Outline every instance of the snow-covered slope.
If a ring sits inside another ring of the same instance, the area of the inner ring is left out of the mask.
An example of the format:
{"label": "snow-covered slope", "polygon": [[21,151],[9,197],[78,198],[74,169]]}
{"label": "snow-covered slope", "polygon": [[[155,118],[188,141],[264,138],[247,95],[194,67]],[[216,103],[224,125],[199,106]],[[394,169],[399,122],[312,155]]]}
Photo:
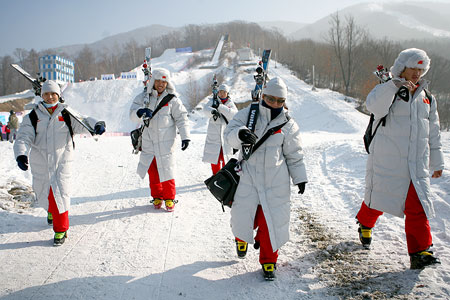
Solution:
{"label": "snow-covered slope", "polygon": [[[450,4],[441,2],[406,2],[394,1],[382,3],[378,2],[367,2],[350,6],[338,11],[342,24],[344,24],[346,17],[351,16],[354,18],[356,24],[366,30],[374,37],[380,39],[386,38],[396,40],[450,38]],[[306,25],[289,36],[293,39],[311,39],[319,41],[323,41],[324,37],[328,34],[330,27],[331,16],[327,16],[312,24]]]}
{"label": "snow-covered slope", "polygon": [[[139,156],[132,155],[129,137],[101,137],[97,142],[90,138],[77,138],[73,174],[73,192],[69,238],[61,248],[52,247],[52,230],[46,225],[45,210],[38,208],[27,208],[27,203],[7,200],[12,187],[26,189],[31,183],[30,173],[21,171],[16,167],[10,142],[0,143],[0,173],[0,205],[5,209],[0,211],[0,298],[6,299],[304,299],[448,299],[450,295],[450,250],[449,246],[450,172],[445,169],[442,178],[432,181],[432,190],[437,194],[436,207],[437,217],[430,221],[436,253],[442,259],[442,265],[419,272],[410,270],[404,233],[404,220],[386,214],[381,217],[374,231],[374,239],[371,251],[363,250],[358,241],[355,217],[363,199],[366,154],[362,142],[362,135],[368,118],[355,110],[353,104],[345,101],[344,96],[328,90],[311,91],[311,87],[291,75],[289,70],[278,64],[278,69],[271,65],[270,76],[282,76],[290,88],[287,102],[291,116],[299,123],[303,136],[306,163],[309,180],[305,194],[299,195],[293,187],[291,198],[291,240],[281,248],[277,269],[278,279],[273,282],[265,282],[262,278],[257,251],[250,248],[245,260],[237,260],[229,222],[229,209],[223,214],[218,203],[205,188],[203,182],[211,173],[210,166],[201,162],[206,129],[206,119],[197,111],[191,113],[192,143],[183,153],[177,140],[177,165],[176,178],[178,203],[173,214],[151,208],[147,179],[142,181],[135,173]],[[233,99],[240,101],[248,100],[253,83],[251,75],[242,66],[234,75],[231,68],[226,70],[225,79],[232,87]],[[116,116],[127,113],[129,107],[117,105],[105,98],[101,104],[92,101],[92,107],[110,106],[115,108],[103,116],[108,124],[114,124]],[[450,164],[450,133],[443,132],[446,166]],[[137,92],[141,87],[131,83],[118,88]],[[85,83],[83,95],[96,92]],[[181,73],[174,77],[178,83],[187,78]],[[210,78],[211,73],[204,73],[204,78]]]}

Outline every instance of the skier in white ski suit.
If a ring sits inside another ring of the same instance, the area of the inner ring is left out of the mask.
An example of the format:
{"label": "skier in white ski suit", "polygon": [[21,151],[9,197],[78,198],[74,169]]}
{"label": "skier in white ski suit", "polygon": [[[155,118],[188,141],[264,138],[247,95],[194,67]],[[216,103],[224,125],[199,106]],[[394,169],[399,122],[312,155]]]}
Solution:
{"label": "skier in white ski suit", "polygon": [[[384,212],[400,217],[406,216],[405,221],[405,228],[408,250],[411,260],[411,269],[420,268],[426,265],[438,262],[429,249],[432,244],[432,237],[428,219],[434,215],[430,185],[430,174],[434,178],[441,177],[444,166],[436,99],[429,99],[424,90],[428,87],[428,81],[422,78],[430,68],[430,60],[424,50],[412,48],[400,52],[391,70],[394,79],[378,85],[367,96],[366,105],[369,111],[375,115],[375,125],[383,117],[387,115],[385,126],[379,127],[369,148],[370,152],[367,163],[365,198],[357,217],[360,224],[359,233],[361,242],[366,246],[370,245],[372,237],[372,230],[379,216]],[[403,88],[403,95],[398,91]]]}
{"label": "skier in white ski suit", "polygon": [[[303,194],[307,180],[307,176],[303,156],[303,152],[299,128],[296,122],[288,116],[284,104],[287,97],[287,87],[280,78],[276,77],[269,81],[263,91],[262,100],[259,105],[259,113],[254,134],[246,127],[250,106],[238,112],[226,128],[224,135],[227,142],[234,148],[240,149],[243,143],[249,143],[254,144],[270,129],[287,122],[283,127],[268,138],[249,158],[241,163],[240,181],[236,191],[231,211],[231,221],[232,231],[236,239],[238,256],[242,258],[247,250],[247,242],[261,248],[259,260],[263,268],[264,274],[268,272],[273,276],[278,256],[278,249],[289,240],[290,203],[291,191],[290,177],[299,189],[299,193]],[[253,229],[258,227],[257,235],[253,237]]]}
{"label": "skier in white ski suit", "polygon": [[218,93],[218,101],[219,105],[215,107],[213,99],[211,99],[204,105],[202,110],[206,117],[209,118],[203,157],[202,161],[211,164],[213,174],[216,174],[225,164],[229,160],[233,154],[233,150],[231,146],[225,143],[223,135],[225,128],[237,112],[236,106],[230,98],[229,95],[229,89],[227,85],[223,84],[219,86]]}
{"label": "skier in white ski suit", "polygon": [[149,177],[152,200],[155,209],[161,208],[163,199],[168,212],[174,210],[176,191],[174,175],[175,161],[174,155],[176,134],[178,129],[182,142],[182,151],[186,150],[190,142],[189,123],[187,116],[187,111],[179,98],[175,96],[154,116],[152,114],[156,107],[167,95],[171,94],[175,95],[175,88],[170,80],[170,74],[168,70],[161,68],[153,70],[152,77],[148,84],[150,89],[147,94],[143,92],[135,97],[130,109],[130,116],[131,120],[142,124],[144,117],[150,118],[149,126],[145,128],[142,134],[142,149],[137,170],[138,175],[143,179],[148,172]]}
{"label": "skier in white ski suit", "polygon": [[[69,226],[68,212],[70,208],[70,182],[73,146],[73,141],[69,129],[64,120],[62,113],[67,104],[59,102],[61,94],[60,86],[54,81],[48,80],[42,85],[42,97],[44,101],[37,103],[33,109],[36,113],[38,122],[35,129],[32,123],[29,114],[25,116],[20,126],[14,146],[14,152],[19,167],[26,172],[28,168],[28,160],[31,168],[33,189],[36,195],[39,206],[48,209],[49,217],[52,216],[53,229],[55,233],[54,245],[59,246],[64,242]],[[97,122],[92,118],[86,118],[92,128],[95,128],[96,134],[103,134],[105,127],[104,122]],[[89,133],[78,121],[71,117],[71,126],[74,134]]]}

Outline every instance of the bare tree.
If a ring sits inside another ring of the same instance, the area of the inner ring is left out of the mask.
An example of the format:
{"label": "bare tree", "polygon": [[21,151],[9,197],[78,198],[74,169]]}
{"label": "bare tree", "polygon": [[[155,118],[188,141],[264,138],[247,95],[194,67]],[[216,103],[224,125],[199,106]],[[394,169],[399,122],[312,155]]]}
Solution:
{"label": "bare tree", "polygon": [[349,96],[351,83],[354,69],[357,63],[358,48],[365,35],[365,31],[355,24],[353,16],[346,16],[346,24],[342,24],[338,12],[337,14],[332,15],[330,23],[331,27],[328,33],[328,42],[332,47],[339,64],[341,72],[343,84],[345,88],[345,94]]}
{"label": "bare tree", "polygon": [[91,77],[96,75],[96,64],[95,66],[96,60],[94,52],[89,48],[90,47],[85,46],[78,55],[76,59],[75,60],[75,74],[78,79],[87,80]]}
{"label": "bare tree", "polygon": [[11,78],[12,78],[13,70],[10,65],[13,61],[12,57],[8,55],[5,55],[7,56],[2,57],[0,65],[0,73],[1,87],[1,91],[2,95],[4,95],[13,91],[13,86]]}

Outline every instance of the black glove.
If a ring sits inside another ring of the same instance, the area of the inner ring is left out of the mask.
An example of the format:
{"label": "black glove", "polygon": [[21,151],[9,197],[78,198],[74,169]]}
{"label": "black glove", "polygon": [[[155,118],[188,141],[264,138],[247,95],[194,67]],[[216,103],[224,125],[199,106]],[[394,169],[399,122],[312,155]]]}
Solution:
{"label": "black glove", "polygon": [[215,109],[217,109],[218,108],[220,104],[218,99],[214,99],[211,107]]}
{"label": "black glove", "polygon": [[213,109],[212,111],[211,109],[211,113],[214,117],[214,120],[217,120],[218,117],[219,119],[220,115],[220,114],[217,109]]}
{"label": "black glove", "polygon": [[245,143],[250,144],[255,144],[257,140],[257,136],[252,132],[248,129],[247,128],[239,130],[238,135],[239,139]]}
{"label": "black glove", "polygon": [[409,100],[409,91],[407,87],[405,86],[401,86],[397,92],[397,94],[403,101],[408,102]]}
{"label": "black glove", "polygon": [[94,132],[96,135],[100,135],[104,133],[105,131],[105,129],[106,125],[104,121],[100,121],[96,123],[94,127]]}
{"label": "black glove", "polygon": [[187,140],[182,140],[182,144],[181,149],[183,151],[187,149],[189,145],[190,140],[186,139]]}
{"label": "black glove", "polygon": [[136,113],[139,118],[143,117],[144,116],[146,118],[152,118],[153,112],[153,111],[148,108],[141,108],[139,109],[138,109]]}
{"label": "black glove", "polygon": [[21,155],[16,158],[16,159],[19,168],[24,171],[28,170],[28,160],[27,156],[23,155]]}
{"label": "black glove", "polygon": [[297,185],[299,189],[299,193],[298,191],[299,194],[303,194],[305,190],[306,184],[306,182],[304,182],[297,184]]}

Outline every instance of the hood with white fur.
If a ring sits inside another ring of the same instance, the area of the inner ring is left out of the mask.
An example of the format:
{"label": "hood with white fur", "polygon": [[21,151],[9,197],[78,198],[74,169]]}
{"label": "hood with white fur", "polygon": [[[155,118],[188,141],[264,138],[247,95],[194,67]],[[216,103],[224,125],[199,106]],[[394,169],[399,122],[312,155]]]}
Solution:
{"label": "hood with white fur", "polygon": [[162,68],[152,69],[152,76],[148,85],[152,90],[156,79],[157,80],[160,80],[165,81],[168,83],[166,89],[169,94],[175,94],[176,90],[170,79],[170,72],[166,69]]}
{"label": "hood with white fur", "polygon": [[419,68],[424,70],[422,77],[427,73],[430,67],[431,59],[427,56],[426,52],[420,49],[414,48],[410,48],[400,52],[392,67],[391,68],[391,72],[393,76],[398,78],[404,70],[406,68]]}

